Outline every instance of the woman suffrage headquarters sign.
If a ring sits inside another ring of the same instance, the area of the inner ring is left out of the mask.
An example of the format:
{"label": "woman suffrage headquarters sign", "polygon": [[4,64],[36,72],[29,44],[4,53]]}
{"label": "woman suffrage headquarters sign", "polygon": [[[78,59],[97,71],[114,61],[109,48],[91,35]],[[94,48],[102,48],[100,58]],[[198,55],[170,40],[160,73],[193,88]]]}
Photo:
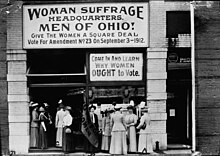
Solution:
{"label": "woman suffrage headquarters sign", "polygon": [[109,54],[90,54],[90,81],[141,81],[143,77],[143,55],[140,53],[121,53],[119,54],[113,53]]}
{"label": "woman suffrage headquarters sign", "polygon": [[31,5],[23,5],[23,49],[46,48],[86,48],[109,47],[148,47],[148,3],[99,3],[93,4],[84,3],[82,4],[63,4]]}

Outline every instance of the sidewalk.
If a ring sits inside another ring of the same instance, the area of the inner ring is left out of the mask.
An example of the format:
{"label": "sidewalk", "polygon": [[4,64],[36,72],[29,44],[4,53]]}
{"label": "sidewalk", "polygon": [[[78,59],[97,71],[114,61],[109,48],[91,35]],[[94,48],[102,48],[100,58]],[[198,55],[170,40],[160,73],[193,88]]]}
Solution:
{"label": "sidewalk", "polygon": [[[168,150],[155,152],[148,154],[126,154],[129,156],[145,156],[143,155],[150,156],[173,156],[177,155],[186,156],[199,156],[202,154],[198,152],[192,153],[190,149],[185,150],[185,149],[183,150]],[[21,154],[16,154],[15,156],[47,156],[109,156],[112,154],[104,153],[97,153],[93,154],[81,152],[70,153],[66,154],[62,152],[39,152],[41,153],[37,153]],[[116,155],[119,156],[126,156],[124,155]]]}

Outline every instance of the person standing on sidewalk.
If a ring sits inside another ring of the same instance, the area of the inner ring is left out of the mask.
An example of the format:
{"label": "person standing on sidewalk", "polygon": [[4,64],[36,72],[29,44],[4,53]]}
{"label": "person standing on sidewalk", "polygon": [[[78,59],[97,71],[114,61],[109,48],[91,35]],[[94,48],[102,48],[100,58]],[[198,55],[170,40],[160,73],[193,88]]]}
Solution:
{"label": "person standing on sidewalk", "polygon": [[56,114],[55,123],[55,127],[57,128],[56,137],[56,146],[58,147],[62,147],[62,137],[63,129],[62,125],[63,123],[63,119],[65,115],[64,106],[62,103],[62,100],[60,100],[59,103],[59,109]]}
{"label": "person standing on sidewalk", "polygon": [[31,113],[32,116],[31,125],[30,145],[31,148],[36,148],[38,147],[39,133],[39,119],[38,108],[39,104],[38,103],[30,102],[30,106],[32,110]]}
{"label": "person standing on sidewalk", "polygon": [[111,118],[112,128],[111,137],[110,154],[127,154],[127,150],[126,135],[126,130],[127,128],[124,120],[124,116],[120,111],[121,107],[120,107],[116,105],[115,108],[115,114],[112,114]]}
{"label": "person standing on sidewalk", "polygon": [[138,148],[138,152],[143,153],[144,149],[145,151],[146,149],[147,153],[152,153],[153,151],[153,146],[150,131],[151,133],[150,124],[150,117],[148,113],[148,109],[146,106],[141,109],[141,113],[143,113],[142,117],[141,117],[139,125],[138,124],[137,129],[140,129],[139,136]]}
{"label": "person standing on sidewalk", "polygon": [[102,125],[102,131],[103,129],[102,133],[103,137],[102,135],[102,143],[101,150],[105,151],[109,151],[110,147],[111,137],[111,120],[110,113],[110,109],[106,109],[105,113],[105,117],[103,118]]}
{"label": "person standing on sidewalk", "polygon": [[74,145],[73,141],[74,142],[73,138],[72,121],[73,120],[72,116],[70,112],[72,111],[72,108],[70,106],[66,106],[65,109],[65,115],[63,119],[63,135],[62,140],[63,138],[62,148],[65,153],[72,152],[70,151],[74,150]]}
{"label": "person standing on sidewalk", "polygon": [[47,130],[46,123],[48,120],[48,119],[45,114],[45,108],[41,107],[39,109],[40,114],[39,117],[39,148],[42,149],[46,149],[48,147],[47,140]]}
{"label": "person standing on sidewalk", "polygon": [[128,129],[127,131],[127,135],[129,142],[128,146],[128,150],[129,152],[136,153],[137,151],[137,146],[136,133],[136,129],[135,127],[137,123],[138,118],[137,115],[136,115],[133,113],[134,107],[130,105],[127,107],[128,113],[125,118],[126,125]]}

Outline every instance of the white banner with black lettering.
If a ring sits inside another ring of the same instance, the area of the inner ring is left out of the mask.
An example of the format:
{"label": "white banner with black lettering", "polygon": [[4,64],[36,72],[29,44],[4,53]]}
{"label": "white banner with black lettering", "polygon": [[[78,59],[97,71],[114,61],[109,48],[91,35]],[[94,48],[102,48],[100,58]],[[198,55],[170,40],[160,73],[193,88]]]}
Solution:
{"label": "white banner with black lettering", "polygon": [[148,47],[148,2],[133,2],[131,3],[91,3],[69,4],[53,4],[31,5],[23,5],[23,48],[26,49],[51,48],[86,48],[109,47]]}

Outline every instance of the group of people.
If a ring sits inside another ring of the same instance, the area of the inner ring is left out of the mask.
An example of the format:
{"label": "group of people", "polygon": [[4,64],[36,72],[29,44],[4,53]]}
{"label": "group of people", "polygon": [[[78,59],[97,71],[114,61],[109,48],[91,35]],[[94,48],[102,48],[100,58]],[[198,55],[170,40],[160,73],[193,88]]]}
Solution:
{"label": "group of people", "polygon": [[[30,147],[33,148],[45,149],[48,148],[47,136],[49,123],[50,124],[52,124],[51,117],[48,111],[47,112],[47,107],[50,106],[46,103],[42,103],[40,104],[38,103],[30,102],[31,113],[32,117],[31,123],[30,142]],[[59,106],[58,110],[56,114],[55,127],[57,128],[56,139],[56,146],[61,147],[62,147],[64,151],[66,151],[73,147],[71,147],[71,142],[73,142],[71,135],[71,130],[70,126],[72,125],[72,121],[73,119],[70,113],[72,109],[71,108],[70,106],[65,106],[62,104],[62,100],[59,101]]]}
{"label": "group of people", "polygon": [[100,106],[101,105],[97,104],[97,110],[95,106],[89,106],[90,110],[91,118],[96,119],[94,123],[99,130],[101,135],[101,151],[107,151],[111,154],[120,154],[135,153],[139,152],[141,153],[146,152],[144,153],[149,153],[153,152],[153,148],[152,141],[150,135],[150,118],[148,114],[148,109],[145,105],[141,110],[142,115],[140,119],[134,112],[134,108],[131,104],[127,108],[127,113],[122,113],[120,105],[114,105],[113,108],[108,108],[104,111],[100,111]]}
{"label": "group of people", "polygon": [[45,103],[40,104],[38,103],[30,102],[31,114],[32,119],[31,122],[30,143],[30,147],[35,148],[40,148],[42,149],[47,148],[48,144],[47,143],[46,137],[47,139],[47,125],[50,124],[51,124],[51,119],[49,114],[46,110],[48,105]]}
{"label": "group of people", "polygon": [[[112,107],[107,108],[103,111],[99,102],[97,106],[91,105],[89,107],[90,117],[89,115],[91,121],[100,133],[98,137],[99,142],[99,146],[96,151],[106,151],[112,154],[127,154],[128,152],[133,153],[142,152],[149,153],[153,152],[153,148],[152,141],[150,135],[150,118],[148,114],[148,109],[145,105],[141,110],[142,115],[140,119],[134,112],[134,108],[131,104],[127,107],[127,111],[122,111],[122,107],[113,102]],[[41,104],[32,102],[30,104],[32,118],[31,123],[31,132],[30,147],[33,148],[46,149],[48,146],[47,141],[48,125],[51,124],[51,117],[47,110],[48,104],[44,103]],[[58,109],[56,115],[55,123],[56,133],[56,147],[62,147],[63,151],[66,152],[73,151],[74,147],[73,130],[75,117],[74,119],[71,114],[72,110],[70,106],[65,106],[62,104],[62,100],[60,100]]]}

